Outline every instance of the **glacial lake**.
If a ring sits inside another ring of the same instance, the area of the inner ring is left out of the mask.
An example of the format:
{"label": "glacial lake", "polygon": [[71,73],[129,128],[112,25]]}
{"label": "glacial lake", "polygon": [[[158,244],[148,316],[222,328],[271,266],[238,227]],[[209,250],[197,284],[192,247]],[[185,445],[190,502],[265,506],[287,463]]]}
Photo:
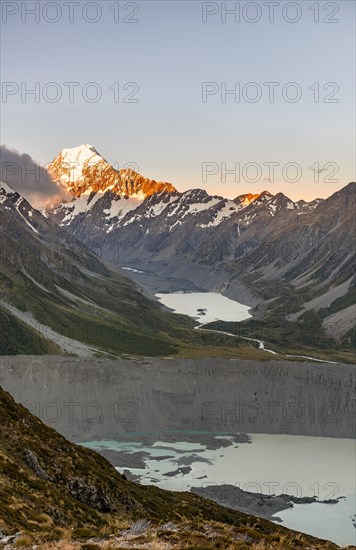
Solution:
{"label": "glacial lake", "polygon": [[202,292],[178,293],[159,293],[155,295],[163,304],[177,313],[187,315],[203,323],[207,323],[219,320],[225,321],[236,322],[242,321],[251,317],[249,311],[251,308],[236,301],[230,299],[218,293],[212,292]]}
{"label": "glacial lake", "polygon": [[[231,439],[231,444],[212,449],[207,446],[204,437],[189,433],[188,441],[184,441],[184,432],[174,441],[165,441],[163,436],[153,442],[140,442],[141,435],[132,434],[124,440],[107,439],[82,443],[95,450],[108,450],[118,452],[118,464],[120,464],[120,453],[133,456],[137,453],[147,453],[140,467],[116,467],[122,473],[129,471],[139,483],[176,491],[189,491],[191,487],[215,485],[235,485],[246,491],[268,494],[279,494],[284,493],[300,497],[315,496],[321,500],[343,497],[337,504],[314,503],[310,504],[294,504],[293,508],[278,512],[276,516],[286,527],[332,541],[341,546],[356,544],[356,494],[356,441],[349,439],[260,434],[250,434],[250,443],[237,443],[228,435],[215,435],[217,439]],[[250,307],[213,292],[178,292],[155,294],[161,302],[176,313],[188,315],[203,324],[219,320],[238,322],[251,317]],[[190,465],[182,471],[176,472],[183,465]]]}
{"label": "glacial lake", "polygon": [[[160,433],[160,439],[151,444],[139,442],[140,437],[135,441],[121,441],[111,440],[93,441],[82,444],[95,450],[103,449],[132,454],[143,452],[147,453],[140,468],[116,468],[122,473],[126,470],[135,475],[140,484],[152,484],[168,490],[181,491],[188,490],[192,487],[214,485],[235,485],[246,491],[268,494],[279,494],[284,493],[296,496],[315,496],[322,500],[340,497],[345,497],[336,504],[315,503],[294,505],[294,507],[277,513],[276,517],[280,518],[285,526],[343,545],[356,544],[356,530],[352,521],[356,513],[356,474],[355,470],[356,456],[355,440],[344,439],[281,435],[250,434],[250,443],[237,443],[228,435],[216,435],[216,439],[230,439],[228,446],[215,445],[214,449],[210,448],[199,434],[190,434],[189,441],[184,441],[184,433],[180,433],[176,441],[164,441],[164,436]],[[184,464],[190,466],[185,471],[177,473],[177,469]]]}

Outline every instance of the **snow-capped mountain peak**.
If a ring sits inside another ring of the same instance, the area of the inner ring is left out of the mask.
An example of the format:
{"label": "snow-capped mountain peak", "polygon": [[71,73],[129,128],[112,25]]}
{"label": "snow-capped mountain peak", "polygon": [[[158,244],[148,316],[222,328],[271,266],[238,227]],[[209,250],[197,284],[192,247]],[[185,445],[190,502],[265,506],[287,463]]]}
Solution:
{"label": "snow-capped mountain peak", "polygon": [[89,169],[100,166],[103,168],[110,166],[92,145],[88,144],[83,144],[76,147],[63,149],[60,153],[49,166],[48,170],[53,177],[58,180],[69,190],[75,195],[79,196],[83,192],[82,188],[84,185],[86,191],[87,187],[85,184],[86,174]]}
{"label": "snow-capped mountain peak", "polygon": [[[73,199],[47,211],[47,215],[61,225],[74,227],[75,235],[97,233],[114,235],[125,227],[128,232],[129,225],[140,233],[144,229],[150,239],[155,225],[160,233],[165,231],[171,234],[179,228],[195,226],[201,230],[207,229],[211,232],[215,228],[238,224],[242,227],[247,226],[257,220],[267,221],[272,218],[299,215],[302,211],[301,206],[281,193],[274,195],[265,190],[260,193],[247,193],[230,200],[220,196],[208,194],[204,189],[190,189],[184,192],[179,192],[169,183],[148,179],[131,169],[117,170],[101,156],[94,146],[85,143],[77,147],[62,150],[50,165],[50,169],[55,178],[65,185],[73,195]],[[310,211],[306,207],[302,213]]]}
{"label": "snow-capped mountain peak", "polygon": [[69,225],[79,216],[94,215],[95,218],[101,216],[106,227],[112,228],[112,223],[121,219],[128,211],[136,208],[148,197],[162,193],[170,195],[176,193],[176,189],[170,183],[157,181],[146,178],[131,169],[116,170],[113,166],[102,157],[95,147],[89,144],[83,144],[77,147],[62,150],[49,166],[48,170],[54,179],[66,187],[73,196],[72,201],[62,203],[52,210],[58,222],[64,225]]}
{"label": "snow-capped mountain peak", "polygon": [[88,144],[82,144],[82,145],[72,148],[63,149],[60,154],[62,157],[64,162],[82,165],[86,162],[90,162],[92,164],[99,162],[104,159],[92,145]]}
{"label": "snow-capped mountain peak", "polygon": [[84,194],[111,191],[118,196],[130,197],[139,193],[145,196],[149,196],[155,193],[166,192],[171,193],[177,191],[170,183],[164,182],[159,182],[145,178],[131,169],[116,170],[111,164],[107,162],[93,146],[89,144],[83,144],[77,147],[62,150],[49,166],[48,170],[54,179],[61,182],[74,196],[79,197]]}

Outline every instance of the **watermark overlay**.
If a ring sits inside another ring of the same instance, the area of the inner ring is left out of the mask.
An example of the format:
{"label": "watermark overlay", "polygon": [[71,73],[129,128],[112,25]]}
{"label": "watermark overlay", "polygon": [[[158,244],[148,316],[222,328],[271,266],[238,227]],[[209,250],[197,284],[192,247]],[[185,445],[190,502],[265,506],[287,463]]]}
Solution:
{"label": "watermark overlay", "polygon": [[[63,268],[69,276],[71,272],[75,274],[77,269],[72,265],[79,257],[83,253],[83,249],[78,250],[78,242],[73,239],[72,243],[68,242],[58,243],[50,243],[44,247],[41,243],[32,242],[23,240],[16,243],[16,246],[9,248],[3,243],[0,244],[0,257],[2,262],[7,262],[11,263],[19,260],[23,266],[28,265],[35,269],[34,275],[38,274],[41,275],[43,267],[42,262],[50,261],[55,258],[57,264]],[[32,221],[30,217],[28,222],[38,233],[36,221]],[[12,220],[9,220],[7,224],[12,225]],[[24,214],[20,215],[22,219]]]}
{"label": "watermark overlay", "polygon": [[[245,496],[242,492],[253,493],[254,496],[261,497],[272,497],[278,495],[289,495],[298,499],[302,498],[305,491],[299,482],[295,481],[280,482],[278,481],[269,481],[259,482],[250,480],[245,482],[219,483],[215,483],[203,482],[201,486],[204,492],[205,497],[223,503],[233,505],[243,504]],[[340,490],[339,484],[334,481],[315,481],[307,488],[311,493],[309,496],[318,500],[325,501],[332,500],[336,498]]]}
{"label": "watermark overlay", "polygon": [[[220,262],[239,262],[243,259],[244,265],[268,265],[277,260],[281,260],[285,263],[297,263],[307,254],[310,261],[318,262],[327,256],[332,255],[335,261],[344,257],[344,253],[336,239],[328,238],[325,242],[325,235],[332,230],[332,225],[329,220],[312,227],[299,225],[298,233],[294,238],[287,241],[277,240],[272,241],[268,240],[261,242],[252,236],[248,239],[244,238],[244,234],[255,217],[254,212],[250,216],[243,210],[237,213],[241,216],[235,220],[234,227],[236,231],[236,239],[205,240],[200,242],[190,244],[190,252],[199,261],[210,264]],[[83,241],[85,245],[103,259],[119,265],[124,265],[126,260],[130,262],[130,259],[135,258],[135,251],[139,245],[135,242],[127,242],[124,238],[121,242],[119,237],[115,240],[107,241],[106,235],[95,237],[89,237]],[[106,219],[105,225],[106,229],[118,229],[122,218],[114,214],[111,218]],[[159,252],[161,248],[160,243],[156,241],[150,244],[150,253],[153,255]],[[68,212],[64,211],[62,214],[64,218]],[[284,212],[291,211],[287,207]],[[274,221],[274,215],[269,218]],[[263,223],[267,223],[265,217]]]}
{"label": "watermark overlay", "polygon": [[320,424],[334,424],[339,422],[337,415],[340,409],[340,404],[331,401],[326,403],[310,402],[302,403],[296,400],[286,400],[285,402],[273,401],[258,401],[254,400],[245,402],[241,401],[207,401],[202,403],[201,412],[201,419],[203,423],[210,424],[228,425],[235,424],[248,424],[252,425],[263,423],[267,423],[270,425],[284,423],[291,424],[295,423],[308,422]]}
{"label": "watermark overlay", "polygon": [[27,82],[3,81],[1,89],[1,102],[5,104],[12,102],[26,103],[30,102],[39,104],[42,103],[57,104],[60,102],[71,104],[81,102],[95,104],[103,100],[111,99],[113,103],[137,104],[140,100],[139,96],[140,88],[138,83],[133,81],[122,83],[116,82],[104,87],[100,83],[93,81],[82,83],[74,81],[58,82],[53,81],[49,82]]}
{"label": "watermark overlay", "polygon": [[86,2],[72,1],[63,1],[59,2],[53,1],[44,2],[27,0],[22,2],[16,1],[1,1],[1,20],[3,24],[13,21],[24,23],[45,23],[49,24],[62,23],[71,23],[84,22],[88,24],[94,24],[106,20],[116,23],[127,24],[136,24],[140,22],[140,3],[133,1],[124,1],[120,2],[106,1],[96,2],[90,1]]}
{"label": "watermark overlay", "polygon": [[73,401],[50,401],[46,402],[34,401],[26,401],[22,403],[29,411],[45,423],[55,425],[58,423],[64,423],[68,426],[85,422],[92,425],[101,424],[105,421],[112,424],[123,425],[128,427],[138,424],[140,411],[139,403],[130,399],[125,400],[114,401],[103,404],[96,401],[81,402]]}
{"label": "watermark overlay", "polygon": [[[0,156],[1,172],[1,181],[7,183],[8,179],[16,177],[17,184],[32,185],[38,185],[45,181],[48,183],[54,183],[53,177],[48,170],[49,170],[52,163],[50,162],[44,165],[34,163],[30,165],[24,161],[2,161]],[[61,170],[66,176],[69,182],[74,181],[74,177],[78,169],[83,169],[83,163],[75,161],[67,162],[65,161],[61,163]],[[140,169],[139,164],[135,161],[128,161],[124,163],[114,162],[109,166],[118,172],[123,171],[133,171],[138,173]],[[108,165],[95,162],[86,161],[85,166],[86,170],[95,169],[96,176],[100,178],[106,174],[108,169]]]}
{"label": "watermark overlay", "polygon": [[[276,206],[272,205],[271,210],[262,205],[261,218],[256,218],[255,209],[243,208],[237,212],[234,221],[235,239],[227,238],[199,241],[190,243],[190,252],[199,261],[205,264],[214,264],[222,262],[237,262],[241,265],[251,265],[257,268],[271,264],[277,260],[287,263],[296,264],[306,255],[309,262],[318,262],[326,257],[333,257],[335,262],[344,259],[344,252],[338,241],[330,236],[325,240],[325,236],[333,230],[332,221],[327,219],[320,223],[312,226],[303,224],[303,209],[295,207],[291,201],[281,207],[283,216],[293,211],[300,225],[296,227],[296,237],[285,240],[281,239],[259,241],[252,234],[247,238],[245,234],[251,223],[262,219],[264,223],[274,223]],[[76,273],[75,264],[79,256],[78,241],[69,235],[67,241],[61,245],[57,243],[48,243],[45,247],[40,243],[35,242],[19,241],[15,247],[8,247],[4,241],[0,245],[0,258],[5,262],[20,260],[25,266],[29,262],[41,275],[42,261],[53,258],[69,273]],[[82,244],[99,258],[125,267],[125,261],[134,258],[138,244],[121,238],[107,240],[107,232],[118,228],[125,214],[114,213],[102,221],[105,234],[83,239]],[[42,231],[36,212],[22,204],[18,210],[18,214],[27,225],[32,227],[34,232]],[[74,206],[69,203],[55,212],[59,222],[63,222],[64,226],[75,219],[73,212]],[[12,209],[4,201],[5,208],[1,215],[1,224],[11,223],[5,209]],[[152,242],[149,251],[154,255],[160,251],[160,242]],[[118,207],[125,208],[125,198],[121,197]]]}
{"label": "watermark overlay", "polygon": [[[269,265],[277,260],[281,260],[285,263],[297,263],[307,254],[310,262],[317,262],[328,256],[332,255],[335,260],[343,258],[343,253],[338,242],[333,240],[323,243],[322,237],[315,236],[311,244],[310,240],[297,239],[293,242],[258,243],[252,238],[246,242],[233,244],[225,241],[220,243],[210,242],[205,242],[198,251],[198,255],[203,263],[235,261],[244,259],[244,265],[257,265],[261,262],[265,265]],[[237,231],[242,231],[243,227],[238,224]]]}
{"label": "watermark overlay", "polygon": [[226,183],[228,179],[237,183],[244,182],[254,184],[260,182],[272,183],[276,182],[295,183],[299,182],[302,178],[313,179],[314,183],[339,183],[339,179],[336,177],[340,170],[339,164],[334,161],[327,161],[325,162],[315,161],[308,168],[295,161],[291,161],[284,163],[274,160],[260,162],[252,161],[244,163],[237,161],[229,163],[225,161],[218,162],[214,161],[203,161],[201,167],[202,183],[208,183],[209,178],[213,177],[222,183]]}
{"label": "watermark overlay", "polygon": [[340,22],[340,4],[335,1],[302,1],[257,1],[206,1],[201,3],[201,21],[205,24],[217,21],[224,24],[229,23],[241,24],[242,23],[254,24],[259,23],[268,23],[272,24],[277,23],[284,22],[288,24],[295,24],[308,21],[318,24],[322,23],[329,24],[335,24]]}
{"label": "watermark overlay", "polygon": [[243,103],[254,104],[261,102],[272,104],[279,102],[291,104],[295,104],[302,101],[311,100],[315,103],[332,104],[339,103],[339,96],[340,88],[338,83],[334,81],[324,82],[315,82],[308,85],[302,84],[294,81],[288,82],[269,81],[261,82],[227,82],[203,81],[201,87],[201,97],[203,103],[232,103],[239,104]]}

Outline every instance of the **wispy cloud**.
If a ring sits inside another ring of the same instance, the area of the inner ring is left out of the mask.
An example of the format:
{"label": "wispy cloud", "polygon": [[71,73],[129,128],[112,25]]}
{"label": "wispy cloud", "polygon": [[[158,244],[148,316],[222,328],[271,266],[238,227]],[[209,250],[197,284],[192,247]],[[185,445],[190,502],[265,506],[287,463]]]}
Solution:
{"label": "wispy cloud", "polygon": [[35,207],[45,206],[49,204],[54,204],[64,199],[69,200],[71,196],[65,187],[59,183],[54,181],[46,168],[35,162],[30,155],[21,153],[17,150],[8,148],[6,145],[0,145],[0,174],[1,180],[7,184],[23,196]]}

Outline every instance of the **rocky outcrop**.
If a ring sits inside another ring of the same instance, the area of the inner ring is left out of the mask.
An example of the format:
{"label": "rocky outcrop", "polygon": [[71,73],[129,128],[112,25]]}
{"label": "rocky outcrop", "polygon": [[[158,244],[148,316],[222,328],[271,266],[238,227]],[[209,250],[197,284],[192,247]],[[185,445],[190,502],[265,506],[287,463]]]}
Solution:
{"label": "rocky outcrop", "polygon": [[24,456],[25,461],[28,466],[33,470],[38,477],[48,480],[53,481],[53,478],[47,474],[43,468],[39,465],[39,462],[37,457],[35,453],[28,449],[25,449]]}
{"label": "rocky outcrop", "polygon": [[[89,484],[79,477],[71,478],[67,483],[67,488],[71,496],[80,501],[81,503],[99,511],[105,513],[116,511],[109,498],[101,488]],[[25,449],[24,454],[24,459],[28,467],[40,478],[52,482],[56,482],[53,476],[47,474],[45,470],[40,465],[37,455],[32,451],[28,449]]]}
{"label": "rocky outcrop", "polygon": [[87,484],[83,479],[77,477],[70,480],[67,485],[69,491],[71,495],[82,503],[86,505],[105,513],[113,512],[115,510],[108,497],[103,490],[92,485]]}

